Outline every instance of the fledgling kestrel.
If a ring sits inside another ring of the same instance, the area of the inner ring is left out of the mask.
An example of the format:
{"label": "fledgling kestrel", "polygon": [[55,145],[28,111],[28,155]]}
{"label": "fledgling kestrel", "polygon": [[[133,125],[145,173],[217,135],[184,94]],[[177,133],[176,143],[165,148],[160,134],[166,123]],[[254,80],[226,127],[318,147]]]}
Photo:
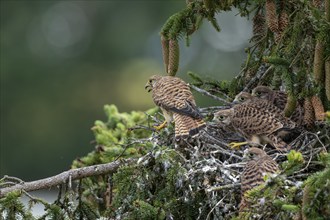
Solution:
{"label": "fledgling kestrel", "polygon": [[[254,96],[267,100],[283,111],[285,108],[287,101],[287,95],[285,92],[276,90],[272,90],[272,89],[266,86],[256,86],[252,91],[252,96]],[[297,123],[297,125],[302,125],[304,122],[304,108],[298,103],[297,103],[295,111],[291,115],[290,119]]]}
{"label": "fledgling kestrel", "polygon": [[241,180],[241,189],[242,197],[240,205],[240,211],[243,211],[248,208],[250,204],[247,201],[244,195],[245,192],[265,182],[264,177],[267,174],[272,174],[278,172],[279,170],[278,164],[269,156],[268,156],[264,150],[257,148],[253,147],[248,149],[248,153],[253,155],[253,159],[248,162],[245,166],[240,178]]}
{"label": "fledgling kestrel", "polygon": [[[278,151],[287,151],[287,145],[282,139],[283,132],[289,132],[296,129],[296,124],[290,120],[276,113],[269,110],[266,106],[262,108],[260,106],[256,106],[254,102],[248,102],[246,103],[238,104],[229,109],[221,110],[215,113],[214,116],[215,120],[219,122],[225,126],[231,126],[235,130],[245,137],[250,143],[261,144],[268,143],[275,147]],[[238,146],[242,144],[237,144]]]}
{"label": "fledgling kestrel", "polygon": [[280,115],[282,121],[284,116],[282,115],[284,115],[282,110],[277,107],[272,103],[265,99],[262,99],[258,97],[252,96],[253,95],[247,92],[240,92],[239,94],[235,96],[235,98],[233,102],[233,104],[238,104],[249,103],[249,105],[259,109],[261,111],[266,111],[275,114]]}
{"label": "fledgling kestrel", "polygon": [[252,96],[252,94],[245,92],[240,92],[235,98],[233,102],[233,104],[247,104],[248,102],[248,105],[253,107],[263,112],[267,112],[271,114],[275,114],[275,115],[278,119],[287,123],[293,123],[291,120],[285,117],[284,114],[283,110],[282,110],[277,107],[272,103],[265,99],[260,98],[255,96]]}
{"label": "fledgling kestrel", "polygon": [[175,136],[176,140],[185,139],[191,136],[198,134],[200,130],[206,126],[203,120],[202,116],[198,110],[193,96],[188,85],[184,81],[177,77],[169,76],[165,76],[155,75],[150,78],[145,87],[148,91],[148,92],[152,91],[152,97],[155,104],[160,107],[163,112],[166,121],[160,126],[157,129],[164,127],[166,122],[169,123],[174,121],[175,127]]}
{"label": "fledgling kestrel", "polygon": [[265,99],[269,101],[282,110],[284,109],[287,101],[287,95],[285,92],[277,90],[273,90],[270,88],[266,86],[256,86],[252,91],[252,96],[255,96],[260,98]]}

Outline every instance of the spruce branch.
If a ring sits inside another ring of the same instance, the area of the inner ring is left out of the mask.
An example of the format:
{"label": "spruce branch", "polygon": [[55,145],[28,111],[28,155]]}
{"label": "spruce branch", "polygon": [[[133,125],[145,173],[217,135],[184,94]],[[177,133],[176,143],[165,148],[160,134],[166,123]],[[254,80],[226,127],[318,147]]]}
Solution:
{"label": "spruce branch", "polygon": [[24,182],[11,186],[0,189],[0,198],[5,197],[7,194],[16,190],[21,190],[25,192],[34,191],[48,188],[62,184],[71,179],[72,180],[82,179],[83,178],[116,172],[120,166],[134,163],[138,159],[130,158],[129,159],[121,160],[116,161],[104,164],[95,165],[81,168],[74,169],[63,172],[57,175],[42,179],[34,181],[28,182]]}
{"label": "spruce branch", "polygon": [[226,104],[230,105],[231,103],[227,101],[226,100],[214,95],[213,95],[207,91],[202,89],[190,84],[189,86],[194,90],[206,96],[208,96],[212,98],[225,104]]}
{"label": "spruce branch", "polygon": [[247,83],[245,87],[242,91],[248,91],[259,81],[260,81],[274,69],[274,66],[270,65],[272,66],[269,66],[264,72],[264,66],[260,66],[260,67],[256,75]]}

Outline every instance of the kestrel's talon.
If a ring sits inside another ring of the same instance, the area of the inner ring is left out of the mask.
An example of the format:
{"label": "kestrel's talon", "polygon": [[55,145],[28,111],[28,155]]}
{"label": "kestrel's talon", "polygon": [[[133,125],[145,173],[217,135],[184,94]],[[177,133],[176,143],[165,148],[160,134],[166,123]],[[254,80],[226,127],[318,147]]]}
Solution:
{"label": "kestrel's talon", "polygon": [[165,127],[166,127],[167,121],[164,121],[163,123],[158,126],[154,126],[154,128],[158,131],[159,131]]}
{"label": "kestrel's talon", "polygon": [[235,149],[239,149],[240,146],[248,144],[248,142],[232,142],[228,144],[230,148]]}

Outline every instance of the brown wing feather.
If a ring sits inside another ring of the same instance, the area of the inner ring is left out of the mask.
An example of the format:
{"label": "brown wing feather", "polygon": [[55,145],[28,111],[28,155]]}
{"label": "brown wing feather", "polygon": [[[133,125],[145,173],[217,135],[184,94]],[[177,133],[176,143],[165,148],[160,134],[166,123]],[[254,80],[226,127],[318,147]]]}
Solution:
{"label": "brown wing feather", "polygon": [[[287,95],[286,93],[282,91],[272,90],[270,88],[262,86],[260,86],[255,88],[255,89],[258,90],[266,91],[263,98],[271,103],[283,112],[281,113],[284,114],[283,109],[284,111],[287,101]],[[297,102],[296,108],[292,115],[291,115],[290,119],[295,122],[298,126],[301,126],[303,124],[304,110],[303,106],[301,103]]]}
{"label": "brown wing feather", "polygon": [[232,122],[233,126],[237,128],[245,134],[252,134],[256,135],[273,133],[274,132],[279,129],[283,127],[283,123],[276,118],[275,115],[266,112],[262,112],[255,108],[246,104],[241,104],[243,105],[238,105],[234,107],[235,113],[232,119]]}
{"label": "brown wing feather", "polygon": [[280,109],[284,110],[287,100],[287,94],[281,91],[273,91],[270,96],[270,101],[276,106]]}
{"label": "brown wing feather", "polygon": [[194,118],[202,118],[202,117],[196,106],[196,104],[193,96],[188,85],[180,79],[176,77],[165,76],[158,80],[153,90],[153,99],[156,105],[160,106],[165,109],[169,111],[178,112],[176,113],[187,115]]}

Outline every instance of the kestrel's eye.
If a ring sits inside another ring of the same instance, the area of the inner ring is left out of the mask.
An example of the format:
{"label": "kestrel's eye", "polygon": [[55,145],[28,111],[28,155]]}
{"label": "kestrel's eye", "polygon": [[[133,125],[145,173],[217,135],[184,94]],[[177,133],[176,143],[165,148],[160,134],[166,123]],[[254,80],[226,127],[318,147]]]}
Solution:
{"label": "kestrel's eye", "polygon": [[220,120],[224,120],[225,118],[225,116],[221,115],[218,117]]}
{"label": "kestrel's eye", "polygon": [[259,91],[258,90],[255,94],[259,96],[260,94],[261,96],[261,92]]}
{"label": "kestrel's eye", "polygon": [[240,97],[241,102],[242,101],[245,101],[245,98],[244,97]]}

